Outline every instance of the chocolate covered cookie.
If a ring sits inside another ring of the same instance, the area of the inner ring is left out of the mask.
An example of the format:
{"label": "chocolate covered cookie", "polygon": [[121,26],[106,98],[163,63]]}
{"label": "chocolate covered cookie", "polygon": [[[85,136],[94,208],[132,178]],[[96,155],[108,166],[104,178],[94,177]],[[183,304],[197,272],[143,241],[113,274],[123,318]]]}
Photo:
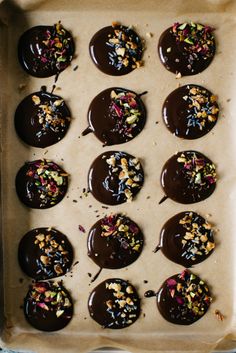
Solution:
{"label": "chocolate covered cookie", "polygon": [[136,290],[130,283],[122,279],[112,278],[113,279],[108,279],[98,285],[91,293],[89,297],[88,303],[88,307],[90,315],[96,322],[104,328],[119,329],[127,327],[134,323],[138,318],[140,314],[140,300]]}
{"label": "chocolate covered cookie", "polygon": [[179,203],[188,204],[201,201],[209,197],[214,192],[216,185],[216,169],[211,160],[199,152],[195,151],[184,151],[176,154],[169,159],[165,164],[162,170],[161,177],[161,185],[167,197]]}
{"label": "chocolate covered cookie", "polygon": [[16,191],[20,200],[27,206],[33,208],[44,209],[52,207],[61,201],[64,197],[66,193],[68,186],[68,174],[55,163],[51,161],[42,159],[43,160],[38,160],[27,162],[21,167],[16,176],[15,184],[16,186]]}
{"label": "chocolate covered cookie", "polygon": [[16,109],[15,118],[15,126],[18,136],[27,144],[31,146],[44,148],[54,144],[61,140],[65,135],[70,125],[71,115],[69,109],[62,98],[53,94],[41,91],[31,94],[23,99]]}
{"label": "chocolate covered cookie", "polygon": [[66,236],[57,230],[52,228],[37,228],[31,230],[23,236],[19,244],[18,251],[18,258],[21,268],[28,276],[38,280],[44,280],[64,275],[70,270],[73,260],[73,249],[71,244]]}
{"label": "chocolate covered cookie", "polygon": [[26,320],[35,328],[42,331],[55,331],[63,329],[67,325],[68,325],[73,315],[73,305],[72,300],[70,295],[61,282],[55,282],[49,281],[47,282],[36,282],[31,285],[27,294],[24,300],[24,312]]}
{"label": "chocolate covered cookie", "polygon": [[139,95],[138,95],[132,91],[122,88],[116,87],[112,87],[101,92],[94,98],[89,107],[88,114],[88,128],[81,134],[84,135],[93,132],[98,139],[105,145],[111,145],[124,143],[129,141],[138,135],[142,130],[146,121],[146,109]]}
{"label": "chocolate covered cookie", "polygon": [[156,251],[160,249],[165,256],[172,261],[186,267],[190,267],[203,261],[211,255],[215,247],[215,245],[212,226],[201,216],[194,212],[187,211],[176,214],[168,220],[161,229],[159,245],[157,246]]}
{"label": "chocolate covered cookie", "polygon": [[71,33],[64,28],[60,22],[59,22],[53,26],[47,26],[43,25],[32,27],[22,34],[19,40],[18,47],[18,55],[19,61],[24,70],[29,74],[36,77],[42,77],[40,78],[56,75],[65,70],[70,63],[73,57],[75,49],[74,46],[74,42]]}
{"label": "chocolate covered cookie", "polygon": [[130,27],[123,26],[113,22],[113,25],[105,27],[95,33],[90,42],[89,47],[90,55],[96,67],[106,74],[115,76],[124,75],[141,66],[142,64],[141,60],[143,51],[142,41],[136,32]]}
{"label": "chocolate covered cookie", "polygon": [[178,137],[186,139],[195,139],[203,136],[209,132],[215,125],[218,119],[219,109],[216,96],[206,89],[200,86],[194,85],[186,85],[176,89],[168,95],[163,105],[162,112],[164,123],[171,133]]}
{"label": "chocolate covered cookie", "polygon": [[135,261],[141,253],[143,246],[143,235],[138,225],[125,215],[121,214],[113,214],[105,217],[96,222],[90,230],[89,232],[87,244],[88,248],[88,256],[101,268],[105,268],[116,269],[126,267]]}
{"label": "chocolate covered cookie", "polygon": [[212,300],[208,287],[204,281],[194,274],[187,270],[185,270],[181,273],[170,277],[164,282],[157,293],[157,305],[160,313],[166,320],[174,324],[184,325],[188,325],[192,324],[203,317],[206,313]]}
{"label": "chocolate covered cookie", "polygon": [[206,69],[210,64],[215,54],[215,41],[213,33],[214,29],[210,26],[192,22],[179,23],[177,22],[171,27],[164,31],[160,37],[158,45],[158,51],[161,62],[166,68],[168,70],[179,75],[179,76],[194,75],[199,73]]}
{"label": "chocolate covered cookie", "polygon": [[144,181],[144,173],[140,162],[137,158],[132,156],[127,153],[118,151],[108,151],[110,152],[105,152],[97,157],[92,164],[89,170],[88,179],[89,190],[97,200],[104,204],[115,205],[123,203],[127,201],[131,201],[140,190]]}

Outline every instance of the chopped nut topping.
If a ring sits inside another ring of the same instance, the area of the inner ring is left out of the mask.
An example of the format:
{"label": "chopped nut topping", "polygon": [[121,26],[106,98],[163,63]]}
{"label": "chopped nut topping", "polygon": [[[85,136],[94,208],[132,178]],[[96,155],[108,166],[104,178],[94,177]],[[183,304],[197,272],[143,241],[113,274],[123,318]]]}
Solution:
{"label": "chopped nut topping", "polygon": [[109,37],[106,45],[111,49],[109,53],[109,63],[113,66],[118,70],[121,70],[123,66],[126,67],[130,65],[134,68],[142,66],[141,60],[143,50],[142,43],[140,39],[134,31],[129,27],[125,27],[118,24],[111,25],[113,26],[114,30],[114,35]]}

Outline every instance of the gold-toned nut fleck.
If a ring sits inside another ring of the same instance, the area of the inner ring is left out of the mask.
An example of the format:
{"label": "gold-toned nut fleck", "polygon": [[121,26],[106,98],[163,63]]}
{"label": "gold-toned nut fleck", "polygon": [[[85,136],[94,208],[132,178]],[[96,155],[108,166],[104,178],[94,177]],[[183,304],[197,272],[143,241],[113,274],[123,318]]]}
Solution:
{"label": "gold-toned nut fleck", "polygon": [[32,101],[33,101],[35,105],[39,105],[41,101],[39,96],[35,95],[32,96]]}
{"label": "gold-toned nut fleck", "polygon": [[129,285],[126,289],[126,291],[128,294],[132,294],[133,292],[133,288],[130,286]]}

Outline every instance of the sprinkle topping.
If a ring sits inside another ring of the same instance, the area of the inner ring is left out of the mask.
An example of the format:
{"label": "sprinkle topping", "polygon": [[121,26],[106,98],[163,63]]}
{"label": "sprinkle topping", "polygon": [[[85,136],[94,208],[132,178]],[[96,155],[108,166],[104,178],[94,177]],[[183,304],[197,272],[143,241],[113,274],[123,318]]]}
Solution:
{"label": "sprinkle topping", "polygon": [[192,22],[190,23],[185,23],[181,24],[176,22],[172,27],[172,32],[174,35],[178,44],[180,44],[185,53],[189,55],[189,62],[190,68],[194,61],[199,59],[199,57],[206,59],[214,56],[215,45],[213,33],[214,29],[209,26],[205,26],[197,23]]}
{"label": "sprinkle topping", "polygon": [[119,199],[121,194],[125,195],[125,197],[128,202],[132,201],[133,197],[133,190],[140,189],[143,183],[143,175],[141,171],[141,164],[137,158],[127,158],[127,154],[122,152],[118,152],[113,154],[110,158],[106,159],[106,163],[109,165],[109,173],[108,177],[104,180],[103,185],[106,190],[110,191],[113,189],[109,185],[109,180],[113,174],[118,175],[119,184],[117,193],[112,194]]}
{"label": "sprinkle topping", "polygon": [[47,68],[55,66],[59,72],[65,69],[68,65],[68,64],[72,59],[72,53],[71,48],[72,42],[72,38],[64,28],[60,22],[59,22],[52,27],[47,28],[44,34],[44,39],[42,42],[43,48],[35,59],[35,70],[37,70],[37,63],[41,63],[45,64],[46,69]]}
{"label": "sprinkle topping", "polygon": [[188,128],[193,128],[198,127],[201,131],[205,127],[206,123],[210,124],[214,124],[217,119],[219,110],[216,102],[217,98],[215,95],[209,95],[208,91],[198,86],[188,87],[189,93],[182,98],[188,103],[188,107],[187,114],[188,112],[187,120],[188,120],[187,124]]}
{"label": "sprinkle topping", "polygon": [[142,64],[141,58],[143,50],[141,41],[137,34],[130,27],[126,27],[115,23],[113,25],[114,30],[114,34],[108,36],[108,40],[105,44],[113,50],[109,54],[109,61],[110,65],[114,66],[117,70],[121,70],[124,66],[125,67],[131,66],[133,69],[138,68],[143,65]]}
{"label": "sprinkle topping", "polygon": [[134,252],[141,252],[143,240],[136,237],[139,232],[139,228],[128,218],[121,214],[117,214],[115,215],[110,215],[103,218],[101,225],[102,231],[100,236],[105,237],[108,239],[115,239],[119,240],[123,249]]}
{"label": "sprinkle topping", "polygon": [[116,121],[116,125],[112,131],[117,132],[130,138],[134,137],[132,133],[142,115],[140,107],[137,99],[137,95],[132,92],[121,92],[117,93],[114,89],[111,93],[111,103],[109,108],[110,110],[111,117]]}
{"label": "sprinkle topping", "polygon": [[68,252],[65,248],[65,242],[63,239],[58,241],[58,238],[52,233],[50,227],[46,233],[40,233],[35,236],[34,244],[38,246],[40,250],[40,257],[36,260],[39,268],[37,274],[45,274],[50,277],[60,276],[69,270],[68,265],[70,261]]}
{"label": "sprinkle topping", "polygon": [[110,282],[110,281],[105,283],[106,289],[111,292],[111,298],[106,303],[107,311],[111,317],[114,321],[110,322],[107,327],[112,328],[112,326],[117,326],[118,322],[120,326],[127,326],[131,324],[136,320],[137,316],[139,301],[133,286],[126,282],[118,280],[115,280]]}
{"label": "sprinkle topping", "polygon": [[179,224],[181,224],[186,231],[184,235],[182,241],[181,239],[183,250],[182,257],[185,257],[188,261],[190,258],[193,262],[200,256],[204,255],[208,255],[215,248],[215,244],[213,238],[213,233],[212,226],[206,221],[203,225],[201,219],[196,213],[190,212],[183,217],[183,218],[179,220]]}
{"label": "sprinkle topping", "polygon": [[[26,176],[30,177],[30,183],[32,183],[36,189],[41,201],[40,207],[43,207],[48,204],[53,205],[56,203],[58,197],[62,195],[65,191],[61,187],[67,184],[67,180],[68,174],[61,170],[58,165],[52,162],[45,160],[39,160],[28,164],[30,165],[26,173]],[[34,194],[27,188],[28,191],[27,195],[28,199],[32,200],[34,198]]]}
{"label": "sprinkle topping", "polygon": [[34,311],[43,313],[44,311],[46,316],[48,312],[53,312],[57,318],[61,317],[62,315],[66,314],[69,319],[71,316],[67,311],[72,305],[71,299],[68,294],[64,289],[61,282],[37,282],[32,284],[30,290],[28,294],[27,300],[34,306]]}
{"label": "sprinkle topping", "polygon": [[42,126],[41,130],[36,134],[39,140],[41,136],[46,134],[49,129],[56,133],[58,133],[62,131],[66,126],[66,120],[70,122],[70,117],[63,117],[61,110],[61,109],[64,105],[65,104],[63,99],[44,101],[46,102],[41,102],[40,96],[36,95],[33,95],[32,98],[34,105],[38,107],[38,110],[36,115],[38,119],[38,123]]}
{"label": "sprinkle topping", "polygon": [[166,281],[170,296],[176,301],[181,313],[181,317],[187,315],[185,314],[190,312],[193,317],[200,316],[204,315],[212,300],[211,296],[208,294],[209,290],[204,281],[203,281],[198,277],[187,270],[185,270],[180,274],[170,278]]}
{"label": "sprinkle topping", "polygon": [[189,181],[189,187],[198,189],[210,187],[209,186],[216,183],[216,169],[214,164],[208,162],[203,158],[198,158],[195,152],[190,151],[181,154],[179,158],[178,156],[177,162],[183,164],[183,171],[184,175]]}

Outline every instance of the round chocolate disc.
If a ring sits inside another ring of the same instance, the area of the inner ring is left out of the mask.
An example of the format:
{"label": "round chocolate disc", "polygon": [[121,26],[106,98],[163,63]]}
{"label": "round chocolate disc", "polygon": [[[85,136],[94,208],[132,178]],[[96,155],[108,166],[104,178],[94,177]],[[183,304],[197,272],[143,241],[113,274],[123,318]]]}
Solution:
{"label": "round chocolate disc", "polygon": [[88,307],[90,315],[94,320],[104,328],[116,329],[120,329],[129,326],[135,322],[138,318],[140,314],[140,300],[136,290],[130,283],[122,279],[112,278],[113,279],[108,279],[98,285],[91,293],[89,297],[88,303]]}
{"label": "round chocolate disc", "polygon": [[44,209],[52,207],[61,201],[64,197],[66,193],[68,186],[68,174],[55,163],[54,162],[42,159],[43,160],[38,160],[27,162],[21,167],[16,176],[15,185],[16,183],[16,191],[20,200],[27,206],[31,208]]}
{"label": "round chocolate disc", "polygon": [[206,69],[210,64],[215,54],[215,42],[213,33],[214,29],[209,26],[191,22],[192,23],[175,23],[174,25],[163,32],[159,40],[158,47],[158,51],[161,62],[166,68],[168,70],[172,72],[183,76],[190,75],[194,75],[199,73]]}
{"label": "round chocolate disc", "polygon": [[128,27],[121,25],[115,24],[112,26],[104,27],[96,33],[92,38],[89,45],[90,56],[97,67],[106,74],[115,76],[124,75],[141,66],[142,64],[141,60],[143,51],[142,41],[135,31]]}
{"label": "round chocolate disc", "polygon": [[144,181],[144,173],[140,161],[135,157],[124,152],[112,151],[108,151],[98,156],[91,165],[88,176],[88,182],[89,190],[97,200],[104,204],[115,205],[123,203],[127,201],[132,201],[133,197],[140,191]]}
{"label": "round chocolate disc", "polygon": [[146,109],[139,95],[129,90],[122,88],[114,87],[105,90],[100,93],[94,98],[89,107],[88,114],[88,119],[89,127],[81,134],[85,135],[90,132],[93,132],[98,139],[103,142],[104,145],[111,145],[124,143],[131,140],[141,132],[146,122]]}
{"label": "round chocolate disc", "polygon": [[44,331],[55,331],[63,329],[67,325],[68,325],[73,315],[73,303],[70,295],[61,282],[55,282],[49,281],[47,282],[36,282],[30,286],[30,288],[24,300],[24,313],[27,320],[33,327],[39,330]]}
{"label": "round chocolate disc", "polygon": [[212,300],[207,285],[197,276],[187,270],[185,270],[181,273],[170,277],[163,283],[157,294],[157,306],[162,316],[168,321],[175,324],[184,325],[189,325],[202,318],[207,311]]}
{"label": "round chocolate disc", "polygon": [[45,77],[49,77],[61,73],[70,63],[74,54],[74,42],[70,32],[64,29],[60,22],[59,22],[53,26],[36,26],[29,29],[20,37],[18,45],[18,55],[19,61],[25,71],[32,76],[44,78]]}
{"label": "round chocolate disc", "polygon": [[217,122],[219,110],[218,105],[216,101],[217,97],[203,87],[195,85],[186,85],[176,89],[168,95],[163,105],[162,112],[164,122],[171,133],[178,137],[186,139],[194,139],[202,137],[212,129]]}
{"label": "round chocolate disc", "polygon": [[162,170],[161,177],[161,185],[167,197],[179,203],[188,204],[202,201],[210,196],[214,192],[216,185],[216,169],[214,163],[205,156],[199,152],[193,151],[184,151],[176,154],[169,159],[165,164]]}
{"label": "round chocolate disc", "polygon": [[73,260],[73,249],[71,244],[66,236],[57,230],[52,228],[36,228],[25,234],[21,240],[18,249],[18,257],[21,268],[28,276],[38,280],[42,280],[49,279],[64,275],[70,270]]}
{"label": "round chocolate disc", "polygon": [[141,253],[143,245],[143,235],[137,224],[135,223],[129,218],[121,214],[117,214],[104,217],[95,223],[89,232],[87,244],[88,246],[88,256],[101,268],[105,268],[116,269],[126,267],[135,261]]}
{"label": "round chocolate disc", "polygon": [[56,143],[64,137],[70,125],[70,111],[62,98],[53,94],[44,92],[36,92],[23,99],[16,109],[15,118],[15,126],[18,136],[27,144],[31,146],[44,148]]}
{"label": "round chocolate disc", "polygon": [[163,253],[168,259],[185,267],[190,267],[203,261],[212,253],[215,246],[212,226],[205,219],[195,212],[187,211],[176,214],[164,224],[160,233],[160,241],[157,250],[161,249]]}

